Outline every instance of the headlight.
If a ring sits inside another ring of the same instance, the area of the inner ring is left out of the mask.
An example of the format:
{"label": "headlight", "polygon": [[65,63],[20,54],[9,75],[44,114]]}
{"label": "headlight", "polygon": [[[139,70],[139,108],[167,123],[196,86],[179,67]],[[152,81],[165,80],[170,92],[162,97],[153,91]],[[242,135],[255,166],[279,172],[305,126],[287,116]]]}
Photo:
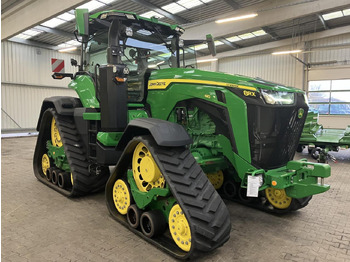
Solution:
{"label": "headlight", "polygon": [[293,104],[295,100],[295,94],[291,92],[284,92],[269,90],[261,90],[261,93],[266,103],[269,104],[286,105]]}

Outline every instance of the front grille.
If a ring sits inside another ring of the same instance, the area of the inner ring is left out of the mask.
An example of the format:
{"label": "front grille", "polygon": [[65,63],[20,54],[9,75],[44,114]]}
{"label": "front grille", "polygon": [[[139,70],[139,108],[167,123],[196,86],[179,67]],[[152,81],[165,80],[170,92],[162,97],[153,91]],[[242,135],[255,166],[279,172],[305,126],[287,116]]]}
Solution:
{"label": "front grille", "polygon": [[[248,123],[250,144],[252,164],[257,167],[265,169],[271,169],[283,166],[289,161],[293,159],[300,137],[306,117],[308,108],[302,95],[296,94],[297,100],[295,106],[274,106],[256,103],[252,104],[247,104],[248,112]],[[301,118],[298,118],[298,109],[303,108],[305,112]]]}

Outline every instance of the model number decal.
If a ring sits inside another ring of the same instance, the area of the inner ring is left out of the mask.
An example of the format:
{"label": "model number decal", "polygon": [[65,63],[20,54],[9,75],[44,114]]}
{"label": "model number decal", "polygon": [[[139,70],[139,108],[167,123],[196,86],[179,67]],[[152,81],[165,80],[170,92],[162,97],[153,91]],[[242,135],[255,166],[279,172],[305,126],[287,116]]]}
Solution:
{"label": "model number decal", "polygon": [[244,96],[249,96],[256,97],[256,92],[244,90],[243,92]]}

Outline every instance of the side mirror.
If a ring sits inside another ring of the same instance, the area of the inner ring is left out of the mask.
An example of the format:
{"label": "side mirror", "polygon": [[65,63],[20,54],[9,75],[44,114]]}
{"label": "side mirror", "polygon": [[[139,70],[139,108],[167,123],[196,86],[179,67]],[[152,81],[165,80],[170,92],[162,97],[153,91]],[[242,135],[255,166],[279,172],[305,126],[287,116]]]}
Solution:
{"label": "side mirror", "polygon": [[214,40],[211,34],[207,34],[209,35],[206,35],[206,40],[208,47],[209,50],[212,56],[215,56],[216,54],[216,47],[214,41]]}
{"label": "side mirror", "polygon": [[74,66],[78,66],[77,60],[73,59],[71,59],[71,65]]}
{"label": "side mirror", "polygon": [[78,35],[88,37],[89,35],[89,13],[88,9],[77,9],[75,10],[76,26],[76,30],[78,31]]}

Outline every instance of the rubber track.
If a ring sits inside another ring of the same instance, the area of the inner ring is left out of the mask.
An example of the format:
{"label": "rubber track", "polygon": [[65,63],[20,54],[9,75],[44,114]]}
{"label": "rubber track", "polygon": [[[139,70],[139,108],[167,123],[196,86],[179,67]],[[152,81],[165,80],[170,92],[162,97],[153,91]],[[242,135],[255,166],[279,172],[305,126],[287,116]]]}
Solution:
{"label": "rubber track", "polygon": [[[141,141],[147,146],[165,179],[173,195],[182,209],[189,223],[192,235],[191,244],[191,250],[188,252],[181,251],[172,240],[173,246],[165,246],[170,242],[164,240],[164,237],[171,237],[170,234],[159,239],[151,239],[144,237],[146,239],[175,257],[184,259],[201,255],[205,252],[209,252],[223,245],[229,238],[230,234],[231,224],[228,210],[220,196],[216,191],[188,149],[184,147],[159,147],[151,137],[137,137],[129,143],[122,156],[120,161],[131,160],[133,151],[137,143]],[[112,195],[110,190],[116,180],[122,175],[118,169],[119,162],[115,171],[107,183],[106,192],[107,204],[114,218],[122,222],[120,216],[116,215],[113,200],[109,201]],[[129,155],[126,158],[125,154]],[[124,172],[126,171],[124,166]]]}
{"label": "rubber track", "polygon": [[[67,116],[59,115],[54,109],[50,108],[45,111],[40,126],[34,157],[34,169],[35,175],[40,181],[64,195],[69,197],[86,195],[86,194],[103,190],[109,175],[106,168],[103,168],[105,172],[98,176],[89,173],[89,164],[86,155],[86,150],[80,137],[75,125],[73,116]],[[55,118],[57,127],[59,131],[70,168],[74,178],[74,186],[70,191],[62,189],[47,181],[45,177],[42,176],[41,167],[41,157],[43,153],[47,151],[46,146],[46,141],[51,140],[50,136],[52,115]]]}

